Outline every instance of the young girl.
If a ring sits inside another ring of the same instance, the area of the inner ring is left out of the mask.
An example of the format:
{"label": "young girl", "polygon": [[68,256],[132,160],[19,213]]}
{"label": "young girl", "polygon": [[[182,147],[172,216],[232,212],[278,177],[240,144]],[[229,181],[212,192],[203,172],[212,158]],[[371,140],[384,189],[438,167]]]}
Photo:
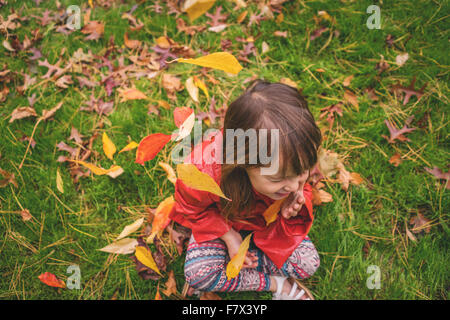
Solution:
{"label": "young girl", "polygon": [[[221,134],[212,135],[210,139],[198,144],[184,162],[195,163],[199,170],[211,176],[220,186],[225,195],[233,201],[226,200],[206,191],[195,190],[185,185],[179,178],[176,182],[174,195],[176,203],[170,217],[175,221],[191,229],[192,233],[186,254],[185,271],[186,280],[191,287],[201,291],[273,291],[273,299],[293,300],[313,298],[307,289],[297,287],[297,283],[287,278],[304,279],[313,275],[320,264],[318,253],[307,235],[313,222],[312,207],[312,189],[308,182],[311,174],[317,172],[317,153],[322,137],[305,100],[296,89],[287,85],[257,80],[250,85],[244,93],[228,106]],[[270,134],[266,135],[266,150],[272,151],[275,142],[278,146],[278,172],[263,175],[261,169],[269,167],[267,163],[250,163],[252,144],[260,141],[259,129],[278,129],[279,139],[274,142]],[[240,273],[235,278],[227,280],[226,267],[231,257],[235,256],[244,236],[253,232],[251,245]],[[256,129],[258,140],[245,142],[245,148],[240,150],[226,150],[239,145],[227,140],[226,129],[241,130]],[[213,153],[211,158],[205,159],[204,151],[201,163],[191,162],[197,148],[207,149],[212,144],[221,148],[221,158]],[[262,214],[274,201],[285,198],[276,220],[268,225]],[[239,158],[230,162],[225,156],[231,151]]]}

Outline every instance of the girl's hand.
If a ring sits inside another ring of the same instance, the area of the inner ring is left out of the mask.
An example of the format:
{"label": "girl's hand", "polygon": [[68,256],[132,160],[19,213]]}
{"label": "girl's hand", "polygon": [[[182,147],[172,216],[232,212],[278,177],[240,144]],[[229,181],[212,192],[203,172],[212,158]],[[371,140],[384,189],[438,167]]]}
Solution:
{"label": "girl's hand", "polygon": [[[242,238],[240,234],[236,231],[233,228],[220,238],[225,242],[227,246],[230,259],[234,257],[238,252],[240,245],[242,242]],[[255,268],[258,264],[258,257],[252,253],[248,251],[244,261],[243,268]]]}
{"label": "girl's hand", "polygon": [[283,203],[281,209],[281,214],[284,218],[289,219],[289,218],[297,216],[302,207],[305,202],[304,196],[303,195],[303,191],[295,191],[297,192],[292,192],[286,199]]}

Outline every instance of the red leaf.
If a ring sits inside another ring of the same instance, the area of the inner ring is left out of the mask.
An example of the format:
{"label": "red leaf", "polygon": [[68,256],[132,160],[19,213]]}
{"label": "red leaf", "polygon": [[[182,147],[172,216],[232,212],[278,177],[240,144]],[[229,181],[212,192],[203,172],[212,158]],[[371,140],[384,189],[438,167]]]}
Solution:
{"label": "red leaf", "polygon": [[141,140],[137,149],[136,156],[136,163],[143,165],[145,161],[152,160],[160,151],[171,139],[172,136],[161,133],[156,133],[150,135],[146,137]]}
{"label": "red leaf", "polygon": [[174,113],[174,119],[175,125],[179,128],[184,122],[192,113],[193,111],[191,108],[187,107],[176,107],[174,110],[173,115]]}
{"label": "red leaf", "polygon": [[40,281],[49,286],[63,288],[67,287],[66,286],[64,282],[56,277],[54,274],[47,272],[46,272],[37,277],[41,280]]}

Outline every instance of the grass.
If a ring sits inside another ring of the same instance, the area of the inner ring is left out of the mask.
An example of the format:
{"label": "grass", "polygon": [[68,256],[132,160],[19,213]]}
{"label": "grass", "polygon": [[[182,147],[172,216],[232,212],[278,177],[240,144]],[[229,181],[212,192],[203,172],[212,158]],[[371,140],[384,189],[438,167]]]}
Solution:
{"label": "grass", "polygon": [[[33,16],[42,16],[45,9],[56,10],[54,2],[10,1],[0,9],[4,20],[14,10],[27,19],[18,28],[1,34],[2,41],[17,36],[21,43],[37,27],[44,37],[36,45],[52,65],[62,57],[64,66],[77,48],[103,56],[111,36],[118,47],[110,59],[117,68],[120,55],[130,56],[130,50],[123,46],[124,33],[152,47],[158,37],[164,35],[195,50],[220,51],[220,39],[232,39],[231,50],[236,57],[244,46],[234,38],[254,36],[258,55],[250,57],[250,63],[243,63],[244,69],[235,77],[213,70],[208,72],[221,82],[217,86],[207,82],[210,95],[215,97],[218,105],[229,103],[241,93],[244,79],[254,75],[272,81],[288,78],[296,82],[308,99],[309,106],[326,136],[323,147],[344,156],[347,170],[359,173],[366,181],[360,186],[351,186],[346,193],[337,183],[326,183],[326,189],[333,197],[333,202],[315,207],[315,220],[310,235],[320,254],[322,264],[316,274],[305,282],[318,299],[447,299],[449,286],[449,234],[448,219],[449,193],[443,180],[438,180],[423,169],[438,166],[444,172],[448,171],[448,76],[449,70],[447,1],[383,1],[381,8],[381,29],[368,30],[366,26],[368,1],[289,1],[283,5],[284,20],[279,24],[273,19],[248,27],[248,16],[241,25],[235,22],[240,12],[260,13],[254,0],[244,9],[234,10],[233,2],[217,1],[222,6],[230,24],[223,33],[203,32],[190,36],[177,30],[175,14],[156,14],[147,3],[141,3],[133,14],[145,24],[140,32],[130,32],[128,22],[120,16],[131,9],[135,2],[112,1],[111,8],[102,8],[96,1],[90,19],[105,22],[105,34],[97,41],[88,41],[79,30],[67,36],[54,31],[52,23],[42,27]],[[168,133],[175,129],[171,113],[175,106],[191,106],[198,112],[208,110],[209,103],[202,94],[198,105],[194,104],[185,90],[178,92],[176,102],[170,101],[161,83],[161,77],[130,79],[127,84],[133,84],[151,99],[169,101],[172,109],[159,109],[160,115],[147,114],[148,101],[121,102],[117,90],[108,98],[104,87],[80,88],[74,83],[64,90],[50,81],[40,83],[47,69],[29,60],[30,52],[11,52],[0,46],[0,68],[13,73],[12,82],[2,84],[10,90],[0,102],[0,168],[14,174],[18,187],[9,184],[0,190],[0,299],[154,299],[158,281],[140,279],[129,256],[107,254],[98,250],[114,240],[125,225],[147,215],[145,207],[155,207],[175,190],[157,161],[169,161],[170,151],[167,147],[153,160],[142,166],[135,163],[133,151],[115,155],[113,162],[104,156],[100,138],[95,139],[90,161],[107,168],[113,163],[124,167],[125,173],[115,179],[92,175],[73,182],[66,164],[57,162],[58,156],[67,154],[56,149],[56,144],[68,140],[72,126],[87,138],[104,130],[119,148],[155,132]],[[36,93],[35,108],[38,114],[64,101],[52,120],[41,122],[34,133],[36,144],[27,154],[23,167],[19,168],[28,142],[21,140],[24,135],[30,137],[37,120],[32,117],[8,123],[12,110],[29,104],[27,98]],[[320,109],[343,100],[345,88],[341,82],[349,75],[354,75],[349,88],[358,97],[359,111],[346,103],[343,116],[336,119],[331,131],[325,119],[319,120]],[[69,276],[66,268],[73,263],[80,266],[82,285],[80,290],[57,289],[45,286],[37,277],[47,270],[65,281]],[[381,135],[389,135],[384,120],[389,118],[400,128],[411,114],[415,116],[412,127],[424,118],[423,126],[408,134],[411,141],[391,144]],[[397,82],[407,87],[415,75],[417,89],[427,82],[424,95],[418,102],[415,96],[406,105],[389,90]],[[114,112],[108,116],[78,110],[92,94],[106,101],[114,100]],[[431,231],[416,234],[417,241],[411,241],[406,234],[410,219],[419,212],[432,221]],[[184,285],[183,264],[185,255],[168,255],[168,270],[174,271],[179,293]],[[318,26],[313,19],[321,11],[326,11],[335,21],[322,21],[330,30],[311,42],[309,36]],[[200,68],[173,63],[165,72],[178,75],[184,82],[190,75],[199,74]],[[271,299],[271,293],[219,293],[223,299]],[[380,267],[380,289],[368,289],[366,282],[371,275],[367,270],[372,265]],[[24,81],[23,72],[37,77],[37,82],[22,94],[17,89]],[[375,67],[382,55],[391,67],[379,75]],[[396,55],[405,52],[409,53],[409,60],[400,68],[395,63]],[[373,86],[380,100],[371,101],[363,91]],[[388,162],[397,151],[404,160],[397,168]],[[56,174],[58,168],[64,183],[64,193],[57,191]],[[21,220],[20,211],[27,208],[34,218],[25,222]],[[385,40],[388,34],[395,36],[393,47],[387,46]],[[272,35],[277,30],[288,31],[288,38]],[[270,51],[261,55],[262,41],[269,45]],[[205,24],[208,19],[204,15],[195,21],[195,25]],[[61,0],[62,8],[75,3]],[[158,282],[162,289],[166,276]],[[88,4],[79,2],[84,11]]]}

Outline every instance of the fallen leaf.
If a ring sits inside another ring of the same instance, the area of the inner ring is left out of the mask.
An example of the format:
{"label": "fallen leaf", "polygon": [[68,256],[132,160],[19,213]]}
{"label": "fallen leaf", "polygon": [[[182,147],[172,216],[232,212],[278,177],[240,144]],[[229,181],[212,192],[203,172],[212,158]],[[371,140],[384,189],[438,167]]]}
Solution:
{"label": "fallen leaf", "polygon": [[162,85],[166,91],[167,93],[168,98],[175,101],[177,100],[176,93],[177,91],[181,91],[183,88],[183,86],[180,79],[174,75],[166,73],[164,73],[162,79]]}
{"label": "fallen leaf", "polygon": [[446,187],[446,189],[450,189],[450,171],[444,172],[441,170],[436,166],[434,166],[433,169],[427,168],[429,167],[424,167],[425,170],[437,178],[447,180]]}
{"label": "fallen leaf", "polygon": [[381,135],[386,139],[387,139],[389,143],[395,143],[397,139],[401,141],[412,141],[404,136],[403,135],[403,134],[411,132],[417,129],[415,128],[408,128],[406,124],[400,129],[397,129],[391,122],[386,119],[384,122],[388,128],[390,134],[390,138],[384,135]]}
{"label": "fallen leaf", "polygon": [[124,43],[126,47],[130,49],[134,49],[138,48],[141,44],[141,41],[137,40],[131,40],[128,38],[128,34],[129,33],[125,32],[124,37]]}
{"label": "fallen leaf", "polygon": [[407,87],[400,86],[399,84],[394,85],[390,88],[396,93],[404,93],[405,95],[403,101],[403,105],[406,105],[409,101],[411,97],[415,95],[416,96],[418,101],[420,100],[424,93],[424,90],[427,85],[427,83],[426,83],[418,90],[415,89],[415,85],[416,77],[414,76],[409,86]]}
{"label": "fallen leaf", "polygon": [[193,111],[185,120],[180,126],[176,133],[174,131],[173,137],[174,141],[178,141],[190,135],[191,132],[195,123],[195,114]]}
{"label": "fallen leaf", "polygon": [[59,192],[64,193],[63,181],[59,171],[59,168],[57,168],[56,177],[56,184],[58,191],[61,191]]}
{"label": "fallen leaf", "polygon": [[159,281],[157,287],[157,292],[156,292],[154,300],[163,300],[160,294],[159,285]]}
{"label": "fallen leaf", "polygon": [[20,213],[21,216],[23,221],[25,222],[31,220],[32,218],[32,216],[28,209],[24,209],[26,210],[22,210]]}
{"label": "fallen leaf", "polygon": [[420,213],[416,213],[418,214],[416,216],[411,218],[410,220],[410,224],[414,226],[413,227],[411,231],[414,233],[421,233],[424,229],[426,233],[429,233],[431,229],[431,226],[429,226],[431,220],[425,217]]}
{"label": "fallen leaf", "polygon": [[142,225],[144,221],[144,218],[140,218],[131,224],[124,227],[124,228],[120,234],[116,239],[116,241],[124,238],[138,230]]}
{"label": "fallen leaf", "polygon": [[143,264],[156,272],[160,275],[162,275],[161,274],[149,249],[146,248],[142,246],[137,246],[135,251],[135,255],[138,261],[139,261]]}
{"label": "fallen leaf", "polygon": [[352,79],[353,79],[354,75],[349,75],[351,76],[346,77],[343,82],[342,84],[347,87],[349,86]]}
{"label": "fallen leaf", "polygon": [[357,97],[354,93],[348,90],[345,90],[344,95],[344,100],[349,103],[356,108],[359,113],[359,105]]}
{"label": "fallen leaf", "polygon": [[14,109],[11,115],[11,117],[9,121],[9,123],[11,123],[16,120],[32,116],[37,117],[37,114],[34,108],[30,107],[19,107],[15,109]]}
{"label": "fallen leaf", "polygon": [[189,18],[191,22],[193,21],[202,15],[206,12],[214,5],[215,1],[216,0],[188,0],[184,3],[182,11],[187,12]]}
{"label": "fallen leaf", "polygon": [[166,228],[170,221],[169,215],[175,203],[173,196],[169,196],[169,197],[162,201],[158,206],[154,214],[154,217],[152,223],[152,231],[147,239],[146,243],[151,243],[156,235],[160,233]]}
{"label": "fallen leaf", "polygon": [[206,86],[204,82],[196,76],[193,76],[195,86],[196,86],[202,90],[205,95],[206,95],[207,99],[209,99],[209,94]]}
{"label": "fallen leaf", "polygon": [[185,86],[191,98],[197,103],[199,102],[198,98],[198,94],[199,92],[198,87],[194,84],[194,80],[193,77],[190,77],[186,80],[185,85]]}
{"label": "fallen leaf", "polygon": [[168,275],[168,279],[166,283],[165,284],[166,289],[162,290],[162,294],[163,293],[168,297],[172,294],[176,294],[177,292],[176,283],[173,270],[171,270]]}
{"label": "fallen leaf", "polygon": [[409,58],[409,54],[408,53],[404,53],[404,54],[397,55],[396,58],[396,64],[399,66],[403,66]]}
{"label": "fallen leaf", "polygon": [[112,141],[110,139],[106,133],[107,132],[103,132],[102,139],[103,146],[103,150],[106,156],[111,160],[113,160],[113,155],[114,155],[116,151],[116,147]]}
{"label": "fallen leaf", "polygon": [[159,164],[164,170],[167,174],[168,178],[168,180],[174,184],[176,183],[176,179],[177,179],[174,169],[168,164],[163,162],[159,162]]}
{"label": "fallen leaf", "polygon": [[1,175],[6,179],[0,180],[0,188],[6,187],[9,183],[13,184],[17,189],[18,187],[18,185],[15,179],[15,175],[8,172],[0,168],[0,175]]}
{"label": "fallen leaf", "polygon": [[52,287],[64,288],[66,287],[65,282],[59,279],[53,274],[49,272],[46,272],[38,276],[39,280],[45,284]]}
{"label": "fallen leaf", "polygon": [[143,165],[144,162],[152,160],[172,138],[172,136],[161,133],[156,133],[148,136],[142,139],[137,147],[135,164],[136,163]]}
{"label": "fallen leaf", "polygon": [[200,296],[200,300],[222,300],[222,298],[220,296],[213,292],[208,292],[202,291]]}
{"label": "fallen leaf", "polygon": [[178,178],[189,187],[195,189],[212,193],[218,196],[226,199],[230,201],[232,199],[227,198],[223,193],[219,186],[211,176],[198,170],[196,166],[192,164],[177,164],[177,170]]}
{"label": "fallen leaf", "polygon": [[137,245],[138,245],[138,241],[135,239],[128,238],[124,238],[122,239],[114,242],[108,245],[103,248],[97,250],[104,252],[118,254],[130,254],[134,252]]}
{"label": "fallen leaf", "polygon": [[121,101],[119,102],[122,102],[130,100],[144,99],[148,99],[146,95],[137,89],[135,88],[129,88],[127,89],[118,89],[118,91],[121,97]]}
{"label": "fallen leaf", "polygon": [[176,61],[184,63],[192,64],[215,69],[221,70],[233,74],[237,74],[241,71],[242,67],[234,56],[227,52],[219,52],[213,53],[199,58],[193,59],[188,59],[180,58],[176,59]]}
{"label": "fallen leaf", "polygon": [[398,165],[402,163],[401,155],[399,153],[395,153],[389,160],[389,163],[393,164],[395,167],[400,166]]}
{"label": "fallen leaf", "polygon": [[129,151],[134,149],[138,147],[138,143],[137,143],[133,141],[131,142],[124,147],[124,148],[119,151],[119,154],[123,152]]}
{"label": "fallen leaf", "polygon": [[110,169],[106,169],[99,167],[98,167],[95,165],[94,164],[83,161],[77,160],[70,160],[68,161],[74,162],[78,164],[80,164],[84,166],[93,172],[94,174],[99,175],[105,175],[111,172],[116,171],[120,168],[120,166],[114,165],[111,166]]}
{"label": "fallen leaf", "polygon": [[242,268],[249,246],[251,237],[253,233],[250,233],[242,242],[239,247],[238,252],[234,257],[232,257],[227,266],[226,269],[227,280],[229,280],[236,277],[239,273]]}
{"label": "fallen leaf", "polygon": [[45,110],[45,108],[42,112],[42,116],[39,118],[42,120],[47,120],[53,116],[56,112],[56,111],[60,109],[63,103],[63,101],[62,101],[56,105],[56,106],[49,110]]}

